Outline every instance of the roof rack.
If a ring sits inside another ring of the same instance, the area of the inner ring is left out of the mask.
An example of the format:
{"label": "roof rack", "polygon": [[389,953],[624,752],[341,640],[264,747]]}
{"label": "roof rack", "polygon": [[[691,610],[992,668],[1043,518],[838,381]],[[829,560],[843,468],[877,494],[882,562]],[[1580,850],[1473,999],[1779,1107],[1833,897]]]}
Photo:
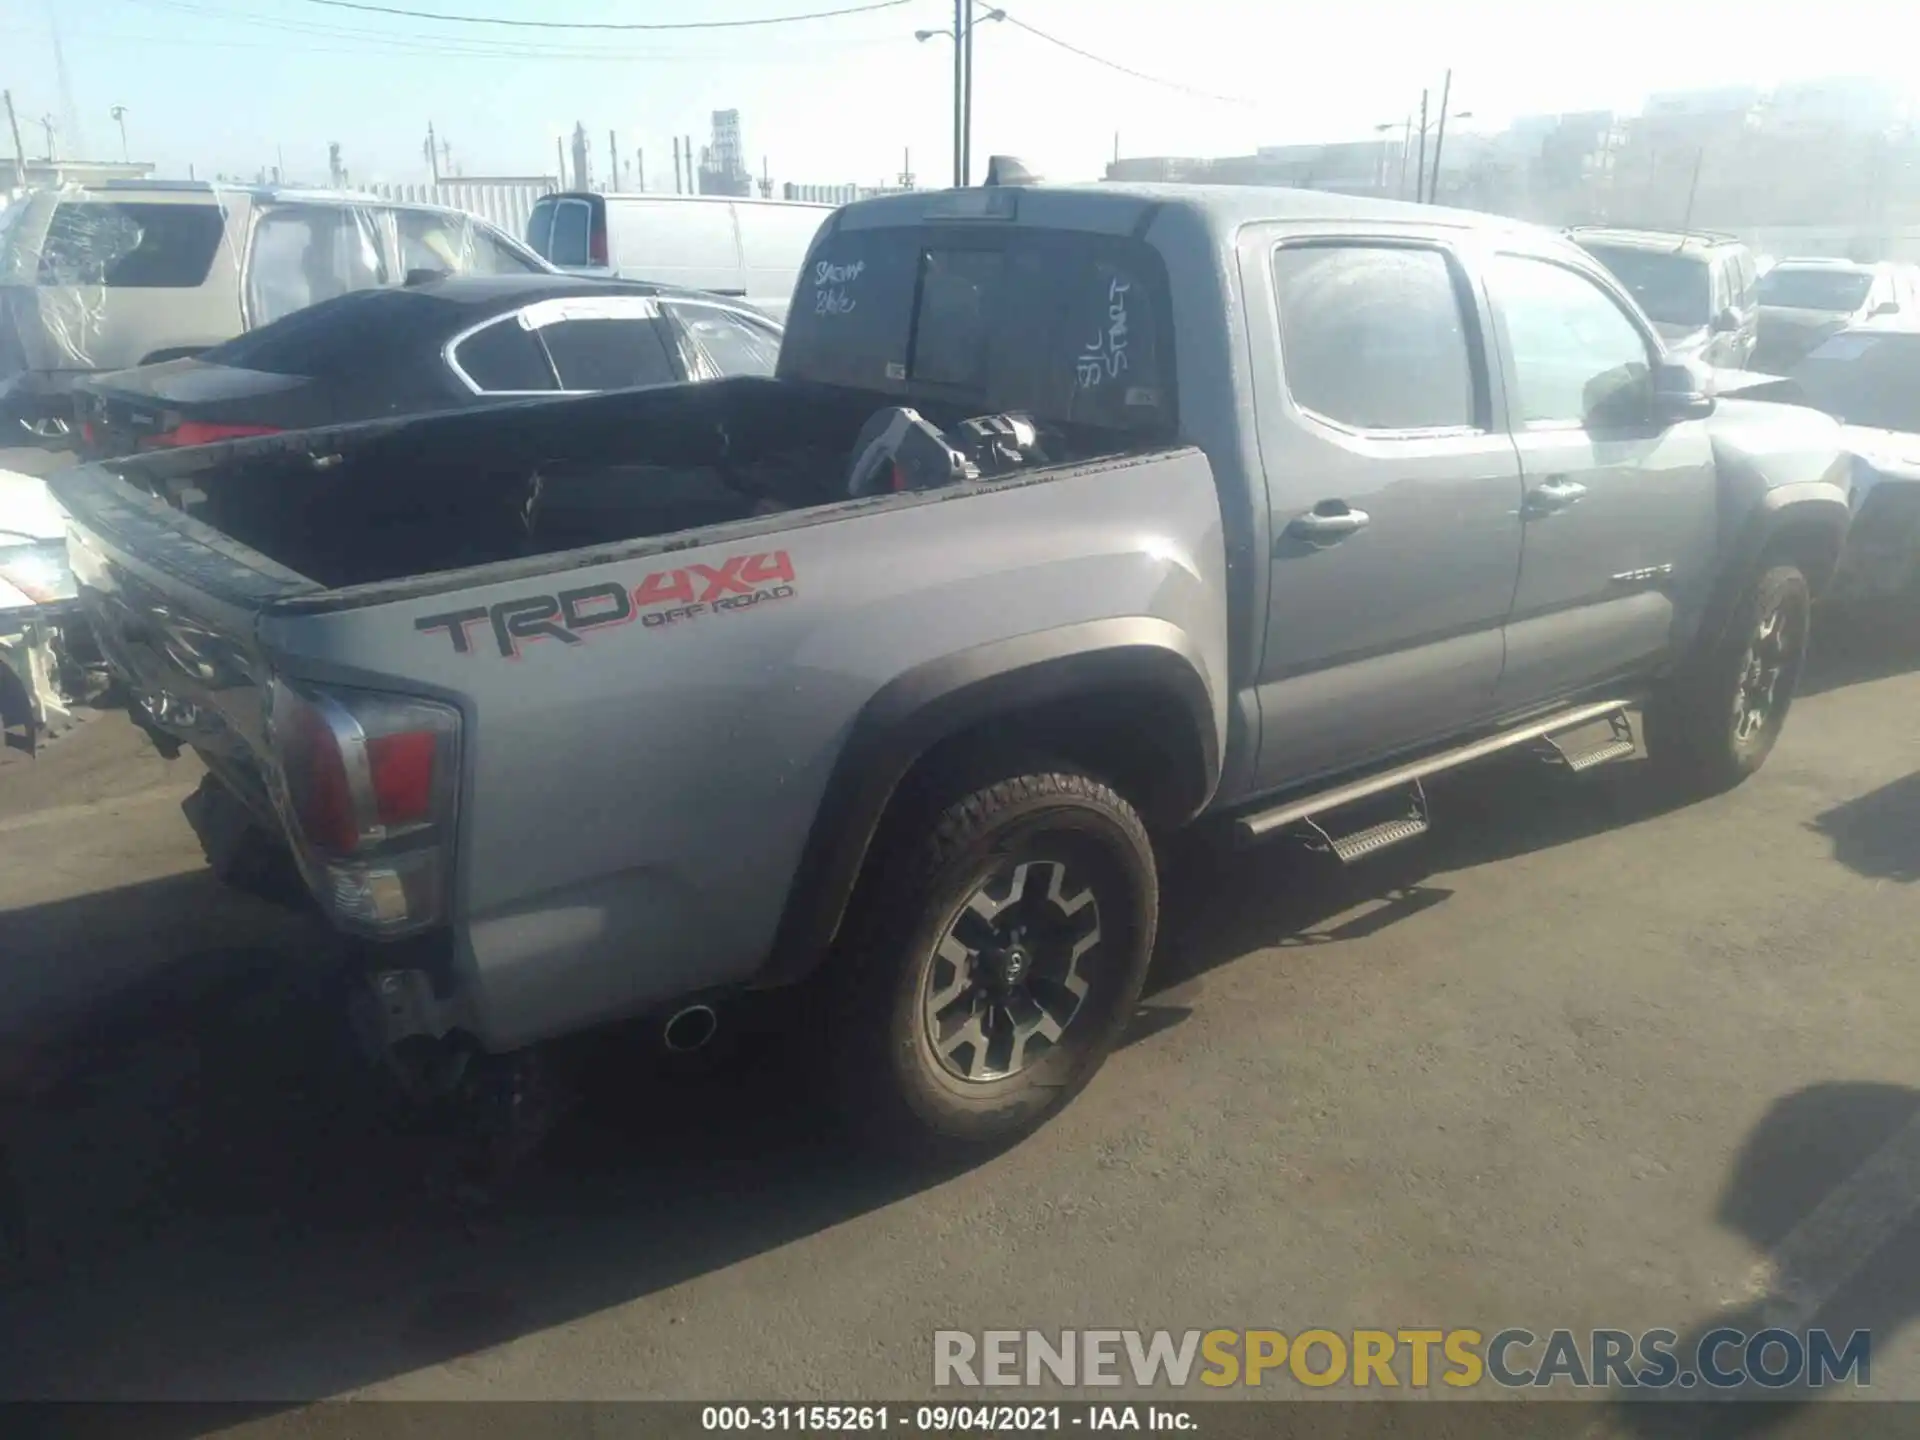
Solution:
{"label": "roof rack", "polygon": [[120,190],[134,190],[207,193],[214,189],[213,183],[193,180],[132,179],[115,178],[90,183],[80,182],[83,189],[111,191]]}
{"label": "roof rack", "polygon": [[1742,237],[1733,233],[1689,228],[1682,228],[1660,225],[1642,225],[1628,223],[1586,224],[1566,227],[1565,234],[1595,232],[1632,232],[1675,236],[1684,238],[1722,243],[1743,243]]}

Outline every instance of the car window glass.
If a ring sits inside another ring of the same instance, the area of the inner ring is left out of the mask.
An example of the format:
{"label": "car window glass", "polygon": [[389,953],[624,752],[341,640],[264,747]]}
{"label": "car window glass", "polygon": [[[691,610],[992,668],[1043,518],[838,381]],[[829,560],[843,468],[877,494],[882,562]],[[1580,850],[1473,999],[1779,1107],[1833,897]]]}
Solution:
{"label": "car window glass", "polygon": [[1761,281],[1760,294],[1763,303],[1776,307],[1820,310],[1838,314],[1851,313],[1863,304],[1872,285],[1872,275],[1860,271],[1820,267],[1776,267]]}
{"label": "car window glass", "polygon": [[536,335],[519,324],[517,316],[510,315],[471,334],[454,348],[454,361],[480,391],[492,393],[538,391],[550,391],[558,388],[552,367]]}
{"label": "car window glass", "polygon": [[551,246],[556,204],[552,201],[541,201],[534,206],[529,217],[526,240],[530,248],[543,258],[551,259]]}
{"label": "car window glass", "polygon": [[1711,266],[1694,254],[1677,253],[1673,249],[1583,241],[1581,246],[1596,259],[1630,292],[1645,315],[1656,323],[1697,328],[1708,324],[1713,313]]}
{"label": "car window glass", "polygon": [[576,319],[545,326],[538,332],[565,389],[584,391],[608,390],[675,382],[681,378],[662,335],[659,321],[649,317]]}
{"label": "car window glass", "polygon": [[354,207],[286,206],[267,210],[255,227],[249,259],[247,284],[252,325],[264,324],[325,299],[389,282],[388,270],[371,216]]}
{"label": "car window glass", "polygon": [[395,215],[403,273],[434,271],[451,275],[489,275],[528,273],[531,268],[520,256],[504,247],[486,228],[463,215],[452,212],[396,210]]}
{"label": "car window glass", "polygon": [[692,304],[669,304],[662,307],[681,323],[718,370],[725,375],[773,375],[778,358],[779,339],[770,327],[760,326],[719,306]]}
{"label": "car window glass", "polygon": [[586,266],[589,262],[590,208],[585,201],[559,201],[554,206],[549,249],[546,256],[553,264],[561,266]]}
{"label": "car window glass", "polygon": [[194,288],[205,282],[224,234],[225,215],[218,205],[64,202],[54,208],[40,251],[37,280],[40,285],[100,285],[109,287]]}
{"label": "car window glass", "polygon": [[1496,255],[1488,265],[1487,279],[1513,358],[1515,389],[1511,407],[1515,425],[1546,423],[1605,423],[1644,414],[1651,374],[1649,350],[1642,332],[1601,288],[1571,269],[1534,258]]}
{"label": "car window glass", "polygon": [[1452,270],[1441,252],[1418,248],[1339,244],[1280,248],[1273,259],[1280,308],[1281,350],[1288,388],[1297,404],[1335,422],[1363,429],[1406,430],[1471,426],[1476,422],[1475,384],[1467,335]]}

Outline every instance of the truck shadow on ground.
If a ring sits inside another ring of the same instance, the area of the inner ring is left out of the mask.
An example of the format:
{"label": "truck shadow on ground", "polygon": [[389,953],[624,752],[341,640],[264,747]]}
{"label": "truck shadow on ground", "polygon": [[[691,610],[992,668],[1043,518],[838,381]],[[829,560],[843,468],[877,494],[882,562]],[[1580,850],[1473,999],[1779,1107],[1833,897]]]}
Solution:
{"label": "truck shadow on ground", "polygon": [[[945,1178],[853,1157],[821,1126],[818,1097],[793,1078],[807,1069],[804,1035],[762,1039],[718,1073],[664,1072],[638,1059],[604,1068],[541,1162],[478,1237],[434,1191],[434,1149],[387,1115],[346,1037],[320,931],[190,954],[123,998],[66,1058],[50,1091],[15,1107],[7,1135],[28,1225],[26,1252],[0,1296],[0,1397],[286,1399],[340,1394],[655,1293],[907,1197]],[[1278,846],[1218,857],[1201,846],[1172,857],[1164,951],[1128,1042],[1140,1043],[1186,1015],[1168,992],[1251,948],[1338,943],[1447,899],[1423,877],[1657,815],[1666,803],[1632,762],[1568,781],[1520,761],[1477,783],[1435,786],[1436,831],[1425,841],[1350,871]],[[54,936],[77,952],[90,934],[127,934],[128,919],[212,903],[198,873],[5,916],[15,935]],[[1385,896],[1372,916],[1340,920],[1357,902]],[[178,1411],[176,1433],[200,1433],[192,1411]]]}
{"label": "truck shadow on ground", "polygon": [[1865,878],[1911,883],[1920,880],[1920,772],[1915,772],[1821,813],[1811,823],[1812,828],[1830,839],[1835,860]]}
{"label": "truck shadow on ground", "polygon": [[1432,876],[1544,850],[1656,818],[1684,804],[1639,759],[1621,761],[1575,777],[1529,754],[1516,754],[1428,782],[1431,832],[1350,867],[1284,839],[1239,850],[1210,839],[1185,839],[1168,854],[1162,945],[1149,980],[1148,1005],[1250,951],[1336,944],[1361,939],[1445,903],[1454,892],[1429,882]]}
{"label": "truck shadow on ground", "polygon": [[[1861,1437],[1912,1433],[1906,1405],[1811,1403],[1856,1392],[1855,1380],[1886,1382],[1883,1351],[1920,1305],[1920,1091],[1892,1084],[1828,1083],[1793,1092],[1774,1103],[1744,1142],[1721,1196],[1716,1219],[1752,1245],[1757,1263],[1748,1290],[1682,1331],[1672,1349],[1686,1374],[1707,1337],[1723,1327],[1750,1337],[1777,1326],[1805,1341],[1809,1331],[1825,1330],[1841,1363],[1827,1367],[1822,1384],[1780,1344],[1770,1346],[1757,1364],[1785,1382],[1772,1386],[1750,1383],[1716,1391],[1699,1382],[1675,1402],[1673,1390],[1615,1392],[1607,1434],[1658,1440],[1730,1440],[1751,1436]],[[1724,1376],[1755,1368],[1748,1346],[1728,1342],[1712,1356]],[[1857,1331],[1868,1335],[1865,1372],[1849,1371],[1847,1347]]]}
{"label": "truck shadow on ground", "polygon": [[1800,695],[1811,696],[1909,672],[1920,667],[1920,613],[1908,608],[1889,608],[1882,611],[1858,614],[1815,614],[1808,664],[1797,691]]}

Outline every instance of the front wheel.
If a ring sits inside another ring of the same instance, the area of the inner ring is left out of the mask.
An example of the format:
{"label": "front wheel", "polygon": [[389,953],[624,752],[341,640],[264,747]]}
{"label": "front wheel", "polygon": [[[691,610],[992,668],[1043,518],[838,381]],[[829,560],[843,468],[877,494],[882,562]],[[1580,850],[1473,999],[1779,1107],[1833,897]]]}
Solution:
{"label": "front wheel", "polygon": [[1733,788],[1760,769],[1780,735],[1805,662],[1811,605],[1808,582],[1797,567],[1782,562],[1761,570],[1744,590],[1720,636],[1695,655],[1693,663],[1650,700],[1643,718],[1649,758],[1683,788],[1700,793],[1716,793]]}
{"label": "front wheel", "polygon": [[911,1154],[961,1156],[1013,1142],[1061,1109],[1097,1072],[1131,1016],[1144,980],[1157,924],[1158,886],[1151,842],[1138,813],[1119,793],[1096,779],[1073,772],[1041,771],[990,783],[888,829],[872,872],[864,878],[842,953],[829,963],[831,1053],[848,1117],[867,1137]]}

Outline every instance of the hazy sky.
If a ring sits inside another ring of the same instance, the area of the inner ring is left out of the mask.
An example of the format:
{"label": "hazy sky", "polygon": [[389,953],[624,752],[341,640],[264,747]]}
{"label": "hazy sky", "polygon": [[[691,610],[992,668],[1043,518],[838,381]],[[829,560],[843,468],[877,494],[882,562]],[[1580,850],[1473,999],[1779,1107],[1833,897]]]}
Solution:
{"label": "hazy sky", "polygon": [[[712,109],[738,107],[753,169],[766,157],[776,181],[872,183],[895,174],[907,147],[923,183],[945,182],[951,172],[951,49],[944,37],[917,44],[913,31],[952,24],[953,0],[910,0],[873,13],[730,32],[630,33],[519,29],[395,18],[300,0],[0,0],[0,85],[13,91],[29,156],[45,152],[39,117],[65,109],[55,58],[55,19],[80,137],[92,156],[118,157],[121,139],[109,109],[123,105],[131,152],[171,173],[252,172],[283,154],[293,179],[324,180],[327,141],[338,140],[356,180],[423,180],[422,139],[431,120],[468,174],[552,173],[555,138],[583,120],[593,140],[596,177],[604,172],[609,127],[627,160],[642,146],[651,188],[671,188],[670,137],[691,134],[704,144]],[[1750,0],[1622,0],[1574,5],[1545,0],[1341,0],[1332,7],[1223,0],[1010,0],[1007,15],[1107,60],[1175,83],[1151,84],[1081,58],[1009,23],[981,23],[975,38],[975,180],[991,152],[1016,153],[1047,178],[1094,179],[1118,140],[1124,154],[1243,154],[1262,144],[1356,137],[1402,117],[1452,64],[1454,109],[1474,112],[1467,129],[1495,128],[1514,114],[1637,106],[1648,91],[1898,71],[1920,46],[1920,14],[1908,3],[1755,6]],[[439,13],[634,23],[756,18],[857,4],[857,0],[371,0]]]}

